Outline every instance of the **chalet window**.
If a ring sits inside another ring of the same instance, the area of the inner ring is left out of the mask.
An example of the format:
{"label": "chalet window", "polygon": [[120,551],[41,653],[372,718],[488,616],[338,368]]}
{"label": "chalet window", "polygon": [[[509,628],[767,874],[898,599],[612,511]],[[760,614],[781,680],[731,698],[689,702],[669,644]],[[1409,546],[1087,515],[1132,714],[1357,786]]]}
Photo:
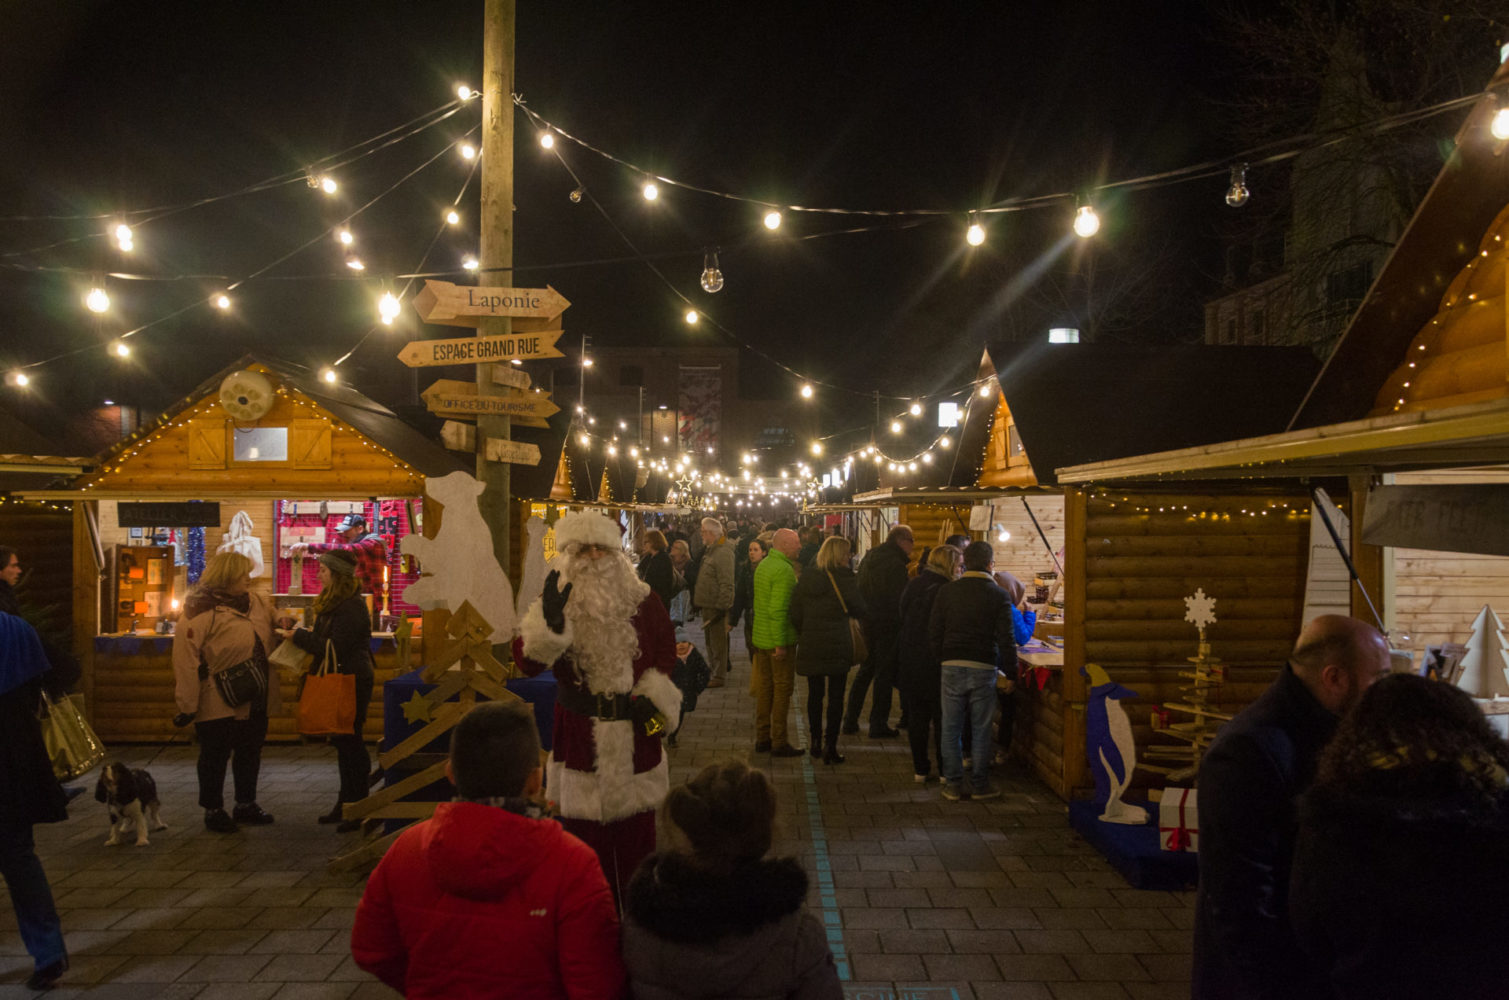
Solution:
{"label": "chalet window", "polygon": [[1021,457],[1024,453],[1024,450],[1018,429],[1014,422],[1009,424],[1007,429],[1008,435],[1008,460]]}
{"label": "chalet window", "polygon": [[1235,318],[1231,318],[1226,321],[1225,335],[1222,342],[1226,344],[1235,344],[1237,341],[1237,322]]}
{"label": "chalet window", "polygon": [[1249,334],[1248,343],[1261,344],[1266,343],[1265,336],[1265,311],[1261,309],[1254,309],[1249,317],[1248,324]]}
{"label": "chalet window", "polygon": [[619,386],[635,387],[644,385],[644,371],[642,366],[634,366],[626,365],[619,368]]}
{"label": "chalet window", "polygon": [[233,462],[287,462],[289,457],[288,427],[263,428],[234,428],[233,433]]}

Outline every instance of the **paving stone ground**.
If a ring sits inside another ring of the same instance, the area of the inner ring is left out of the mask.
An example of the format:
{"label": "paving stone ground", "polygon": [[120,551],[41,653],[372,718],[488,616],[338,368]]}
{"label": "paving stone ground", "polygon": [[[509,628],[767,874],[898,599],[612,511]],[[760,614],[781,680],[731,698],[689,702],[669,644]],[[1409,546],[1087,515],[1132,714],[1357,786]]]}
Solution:
{"label": "paving stone ground", "polygon": [[[746,755],[769,770],[780,794],[782,831],[777,851],[800,856],[813,880],[809,905],[824,918],[851,999],[947,997],[951,1000],[1179,1000],[1188,997],[1193,894],[1133,890],[1068,827],[1065,805],[1016,762],[994,770],[1004,798],[980,803],[947,802],[935,783],[915,784],[905,740],[843,739],[844,765],[754,755],[748,661],[736,630],[733,670],[726,687],[705,691],[670,754],[673,782],[728,755]],[[349,932],[364,878],[326,873],[328,859],[357,842],[313,821],[332,804],[338,781],[333,750],[317,746],[268,747],[258,797],[278,822],[228,837],[204,832],[196,791],[192,747],[116,747],[114,755],[135,767],[150,763],[170,826],[145,847],[105,847],[107,818],[88,794],[74,802],[68,822],[37,828],[39,849],[57,898],[73,966],[51,997],[189,1000],[373,1000],[397,996],[354,966],[349,954]],[[0,1000],[33,995],[19,984],[30,971],[7,899],[0,907]],[[805,682],[799,679],[792,728],[805,747]]]}

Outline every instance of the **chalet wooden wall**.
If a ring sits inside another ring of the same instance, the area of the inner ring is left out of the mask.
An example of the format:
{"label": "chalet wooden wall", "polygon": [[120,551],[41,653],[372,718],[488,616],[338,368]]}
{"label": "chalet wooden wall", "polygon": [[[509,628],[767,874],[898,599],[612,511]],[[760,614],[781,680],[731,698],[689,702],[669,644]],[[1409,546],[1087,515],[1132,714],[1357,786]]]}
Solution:
{"label": "chalet wooden wall", "polygon": [[[1486,603],[1502,616],[1509,616],[1509,557],[1428,550],[1391,548],[1384,551],[1389,593],[1385,615],[1394,638],[1406,634],[1418,663],[1426,646],[1449,641],[1465,642],[1470,635],[1472,621]],[[1395,481],[1402,486],[1456,483],[1509,483],[1509,468],[1398,474]]]}
{"label": "chalet wooden wall", "polygon": [[27,604],[48,610],[48,621],[51,628],[66,636],[73,627],[72,591],[73,549],[72,510],[67,506],[7,499],[0,503],[0,543],[16,549],[26,575],[19,597]]}
{"label": "chalet wooden wall", "polygon": [[[1034,576],[1039,572],[1055,570],[1053,558],[1040,537],[1020,496],[993,500],[992,524],[1005,529],[1011,537],[1005,542],[999,541],[998,532],[994,527],[984,536],[994,547],[997,569],[1011,572],[1030,588]],[[1034,492],[1026,493],[1026,499],[1055,552],[1065,547],[1065,506],[1063,493]]]}
{"label": "chalet wooden wall", "polygon": [[[1196,629],[1185,621],[1185,598],[1199,588],[1216,598],[1217,622],[1208,633],[1215,654],[1228,664],[1228,678],[1216,701],[1225,710],[1236,711],[1257,697],[1286,658],[1299,629],[1308,552],[1309,502],[1303,494],[1264,497],[1234,494],[1168,494],[1122,491],[1091,496],[1072,490],[1066,493],[1065,669],[1043,692],[1028,692],[1017,699],[1017,747],[1039,775],[1062,796],[1072,797],[1093,785],[1084,756],[1084,726],[1087,685],[1078,670],[1087,662],[1099,663],[1114,680],[1137,692],[1140,698],[1124,702],[1140,748],[1151,740],[1150,707],[1176,697],[1197,642]],[[1162,784],[1162,779],[1139,770],[1137,784]]]}
{"label": "chalet wooden wall", "polygon": [[[951,535],[959,533],[968,534],[969,502],[951,506],[942,506],[934,504],[913,504],[900,507],[898,524],[905,524],[912,529],[915,546],[912,558],[919,556],[923,548],[937,546]],[[876,542],[885,542],[886,532],[880,532]]]}

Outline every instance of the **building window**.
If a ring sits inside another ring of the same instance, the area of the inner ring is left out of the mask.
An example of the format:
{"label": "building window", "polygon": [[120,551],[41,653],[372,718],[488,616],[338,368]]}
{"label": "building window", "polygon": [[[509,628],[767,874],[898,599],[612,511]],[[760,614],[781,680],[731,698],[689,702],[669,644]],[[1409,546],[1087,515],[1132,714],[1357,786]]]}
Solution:
{"label": "building window", "polygon": [[1227,344],[1233,344],[1237,343],[1237,320],[1234,318],[1229,318],[1226,322],[1225,332],[1222,343]]}
{"label": "building window", "polygon": [[236,428],[233,435],[233,462],[288,462],[288,428]]}
{"label": "building window", "polygon": [[644,385],[644,372],[642,366],[625,365],[619,368],[619,386],[635,387]]}
{"label": "building window", "polygon": [[1326,275],[1326,288],[1327,302],[1334,306],[1354,306],[1361,303],[1371,282],[1371,263],[1364,261],[1347,268]]}
{"label": "building window", "polygon": [[1249,333],[1248,342],[1255,344],[1266,344],[1265,333],[1265,311],[1260,308],[1253,310],[1248,319],[1248,327]]}

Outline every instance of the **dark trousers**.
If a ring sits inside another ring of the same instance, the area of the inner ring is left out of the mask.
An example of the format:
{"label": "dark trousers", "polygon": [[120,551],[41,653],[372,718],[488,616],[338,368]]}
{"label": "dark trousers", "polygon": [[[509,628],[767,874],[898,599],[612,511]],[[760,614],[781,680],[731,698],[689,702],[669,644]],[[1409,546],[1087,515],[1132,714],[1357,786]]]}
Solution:
{"label": "dark trousers", "polygon": [[207,810],[224,808],[223,795],[227,762],[231,764],[236,804],[247,804],[256,802],[262,748],[268,728],[268,717],[264,714],[254,714],[245,720],[230,717],[194,724],[200,751],[197,766],[199,789],[199,805]]}
{"label": "dark trousers", "polygon": [[997,702],[999,709],[999,717],[997,731],[997,745],[1008,752],[1011,748],[1014,730],[1014,692],[1004,692],[997,689]]}
{"label": "dark trousers", "polygon": [[932,771],[929,755],[929,751],[939,763],[939,769],[941,774],[941,682],[924,692],[915,688],[904,690],[908,716],[908,738],[913,759],[914,774],[927,775]]}
{"label": "dark trousers", "polygon": [[370,760],[362,733],[374,686],[374,675],[370,671],[356,675],[356,712],[353,735],[329,736],[329,742],[336,750],[340,782],[339,803],[358,802],[367,797],[369,789]]}
{"label": "dark trousers", "polygon": [[[810,748],[836,749],[844,707],[844,694],[848,673],[810,676],[806,680],[808,685],[807,708]],[[827,700],[825,713],[824,701],[825,692]],[[824,728],[824,717],[826,717],[826,732]]]}
{"label": "dark trousers", "polygon": [[889,728],[889,719],[897,668],[897,637],[893,634],[871,636],[867,634],[867,641],[870,645],[869,654],[861,665],[851,688],[844,722],[851,728],[857,727],[862,705],[868,688],[873,684],[872,705],[869,720],[869,730],[873,733]]}
{"label": "dark trousers", "polygon": [[622,899],[630,878],[643,860],[656,850],[656,814],[653,809],[609,823],[566,817],[561,817],[560,822],[566,831],[586,843],[597,855],[618,909],[622,911]]}
{"label": "dark trousers", "polygon": [[36,968],[41,969],[61,960],[66,954],[60,923],[51,890],[41,863],[35,852],[32,826],[0,821],[0,873],[8,888],[22,941]]}

